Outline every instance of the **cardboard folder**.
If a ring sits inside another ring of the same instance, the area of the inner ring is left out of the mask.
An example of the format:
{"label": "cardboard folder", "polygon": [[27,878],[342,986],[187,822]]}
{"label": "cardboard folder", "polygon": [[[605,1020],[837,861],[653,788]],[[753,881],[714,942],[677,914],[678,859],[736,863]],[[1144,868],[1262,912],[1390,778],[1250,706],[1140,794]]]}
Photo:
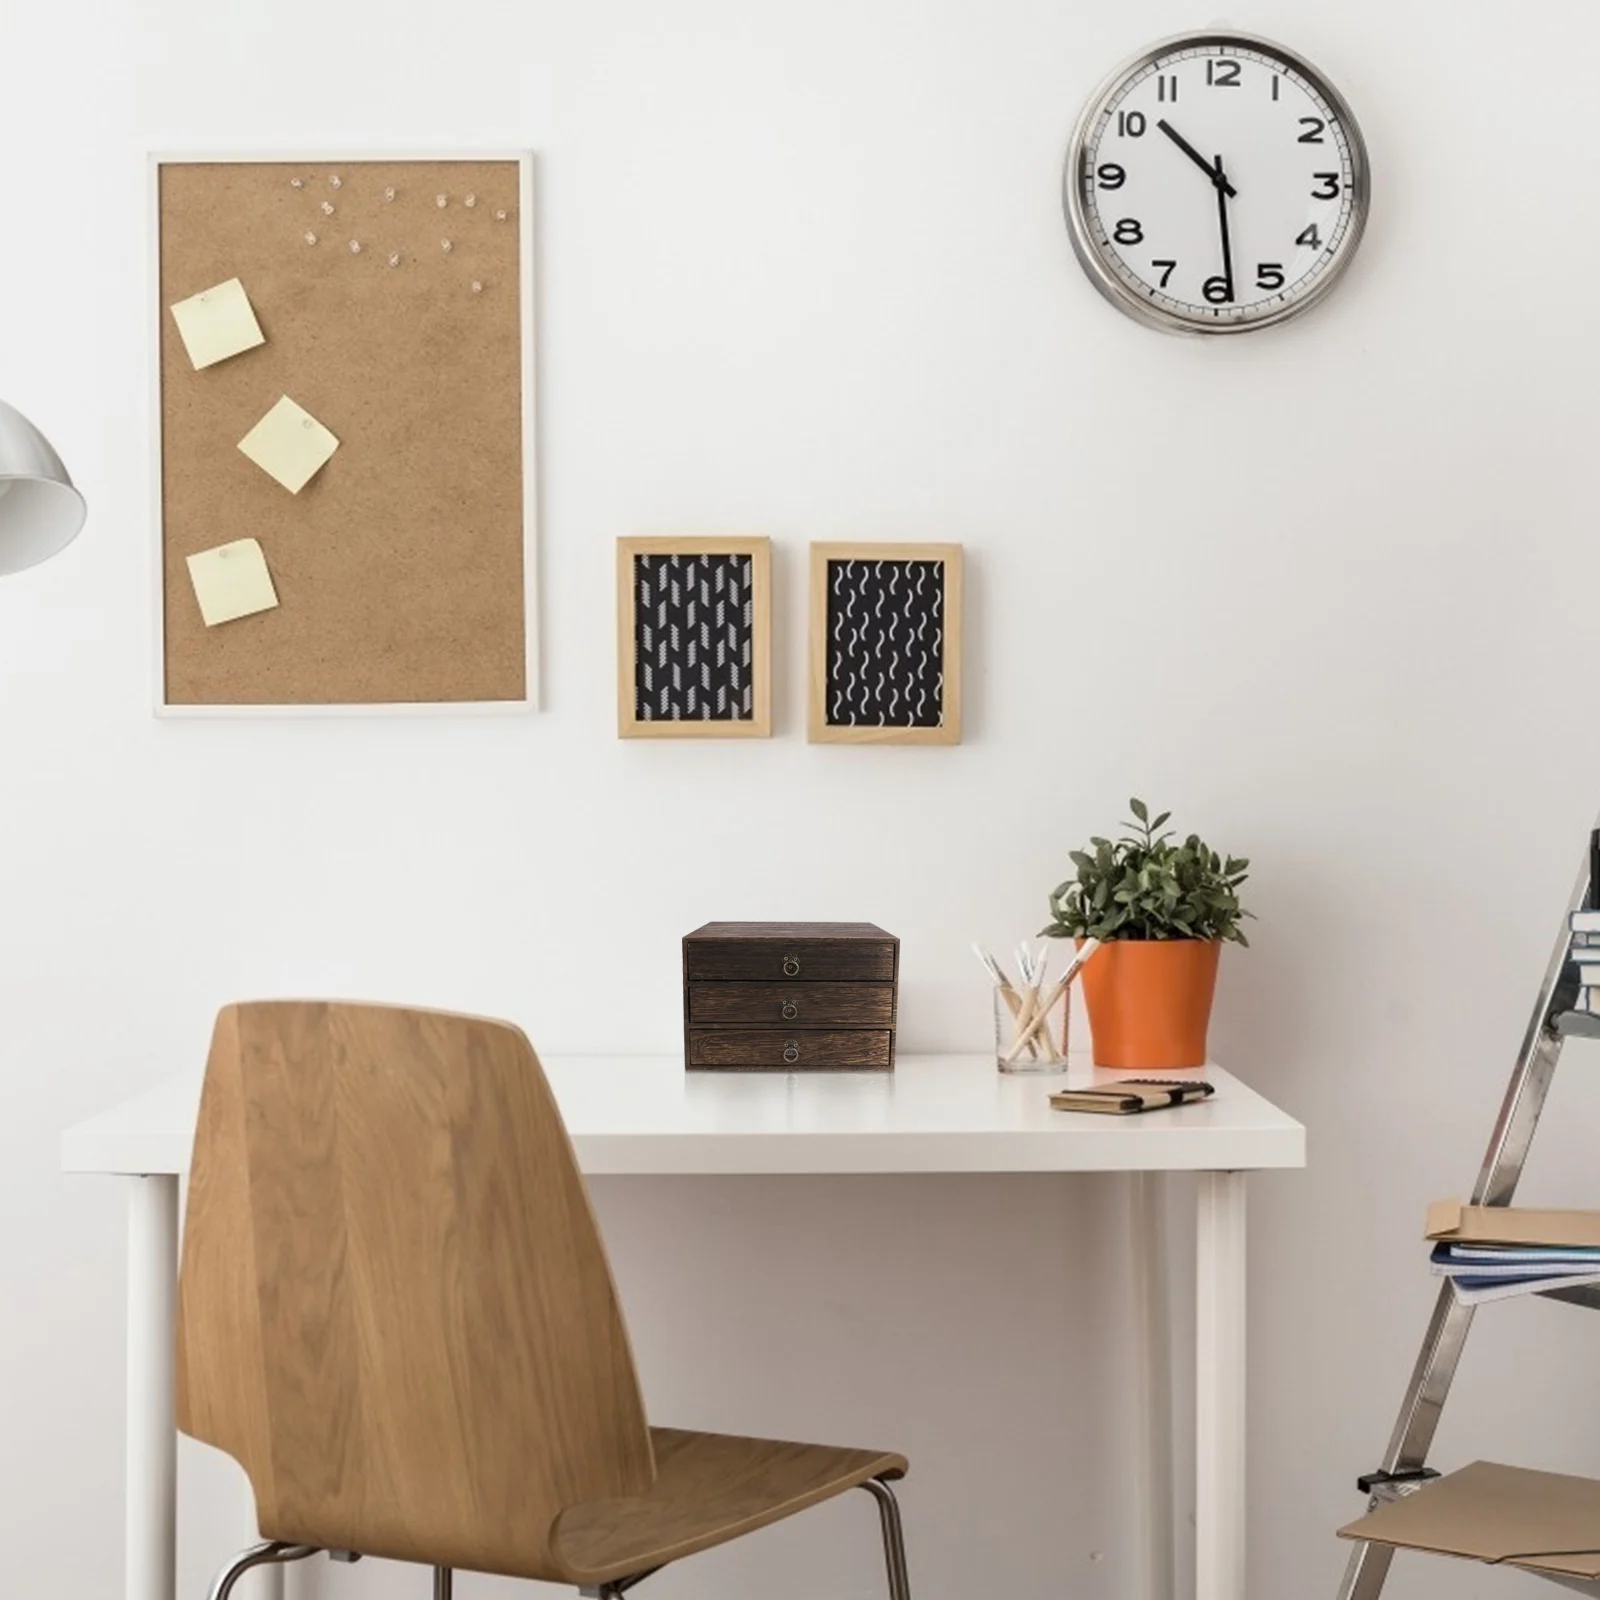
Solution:
{"label": "cardboard folder", "polygon": [[1543,1246],[1574,1248],[1600,1248],[1600,1212],[1540,1210],[1494,1206],[1473,1206],[1452,1199],[1432,1202],[1427,1211],[1426,1238],[1465,1244]]}
{"label": "cardboard folder", "polygon": [[1339,1530],[1341,1537],[1512,1566],[1562,1577],[1600,1580],[1600,1481],[1479,1461],[1386,1505]]}

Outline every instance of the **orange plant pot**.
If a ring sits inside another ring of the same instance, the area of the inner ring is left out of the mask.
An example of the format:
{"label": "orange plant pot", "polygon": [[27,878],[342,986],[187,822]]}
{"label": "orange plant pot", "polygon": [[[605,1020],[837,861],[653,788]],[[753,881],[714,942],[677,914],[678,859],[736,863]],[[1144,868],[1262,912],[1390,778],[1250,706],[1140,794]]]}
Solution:
{"label": "orange plant pot", "polygon": [[1184,940],[1114,940],[1103,945],[1083,967],[1080,977],[1088,1013],[1095,1066],[1122,1070],[1171,1071],[1201,1067],[1207,1059],[1207,1038],[1222,941]]}

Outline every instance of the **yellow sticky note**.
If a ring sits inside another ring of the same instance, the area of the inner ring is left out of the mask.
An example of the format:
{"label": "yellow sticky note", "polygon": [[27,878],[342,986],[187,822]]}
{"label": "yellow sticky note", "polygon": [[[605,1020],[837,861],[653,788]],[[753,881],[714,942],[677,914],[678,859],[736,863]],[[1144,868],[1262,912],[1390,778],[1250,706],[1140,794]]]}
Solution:
{"label": "yellow sticky note", "polygon": [[338,448],[339,441],[329,430],[287,396],[283,396],[240,442],[237,448],[285,487],[295,494],[317,473]]}
{"label": "yellow sticky note", "polygon": [[265,339],[241,281],[233,278],[177,303],[170,307],[187,352],[195,369],[202,369],[264,343]]}
{"label": "yellow sticky note", "polygon": [[186,557],[190,577],[205,625],[209,627],[274,608],[279,604],[260,544],[253,538],[245,538]]}

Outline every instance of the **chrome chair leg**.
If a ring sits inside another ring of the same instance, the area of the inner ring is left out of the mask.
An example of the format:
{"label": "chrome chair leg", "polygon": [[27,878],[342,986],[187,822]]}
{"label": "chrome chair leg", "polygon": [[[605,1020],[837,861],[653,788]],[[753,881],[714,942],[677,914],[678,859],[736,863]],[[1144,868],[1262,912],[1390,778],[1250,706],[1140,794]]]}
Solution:
{"label": "chrome chair leg", "polygon": [[300,1560],[318,1553],[318,1547],[292,1544],[279,1541],[266,1541],[251,1548],[233,1559],[218,1575],[209,1591],[208,1600],[227,1600],[239,1578],[247,1571],[260,1566]]}
{"label": "chrome chair leg", "polygon": [[432,1600],[453,1600],[453,1568],[436,1565],[433,1569]]}
{"label": "chrome chair leg", "polygon": [[622,1579],[613,1580],[593,1588],[579,1588],[580,1600],[622,1600],[622,1596],[629,1590],[655,1574],[661,1568],[651,1568]]}
{"label": "chrome chair leg", "polygon": [[888,1580],[890,1600],[910,1600],[909,1576],[904,1544],[903,1531],[897,1499],[887,1483],[874,1478],[861,1486],[876,1499],[880,1515]]}

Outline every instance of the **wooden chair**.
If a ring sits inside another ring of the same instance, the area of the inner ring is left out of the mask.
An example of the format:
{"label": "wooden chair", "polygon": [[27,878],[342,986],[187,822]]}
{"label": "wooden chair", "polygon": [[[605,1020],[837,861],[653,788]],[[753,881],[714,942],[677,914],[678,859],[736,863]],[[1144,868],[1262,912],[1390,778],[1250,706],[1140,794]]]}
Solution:
{"label": "wooden chair", "polygon": [[262,1543],[233,1560],[215,1580],[211,1600],[225,1600],[244,1570],[316,1554],[383,1556],[433,1567],[435,1600],[448,1600],[455,1568],[571,1584],[612,1600],[659,1568],[859,1487],[873,1494],[879,1511],[891,1600],[910,1600],[899,1514],[890,1486],[908,1464],[897,1454],[649,1427],[614,1283],[571,1145],[534,1050],[517,1027],[462,1015],[353,1004],[284,1002],[231,1005],[218,1015],[202,1094],[188,1197],[180,1282],[176,1392],[178,1427],[234,1456],[250,1478]]}

